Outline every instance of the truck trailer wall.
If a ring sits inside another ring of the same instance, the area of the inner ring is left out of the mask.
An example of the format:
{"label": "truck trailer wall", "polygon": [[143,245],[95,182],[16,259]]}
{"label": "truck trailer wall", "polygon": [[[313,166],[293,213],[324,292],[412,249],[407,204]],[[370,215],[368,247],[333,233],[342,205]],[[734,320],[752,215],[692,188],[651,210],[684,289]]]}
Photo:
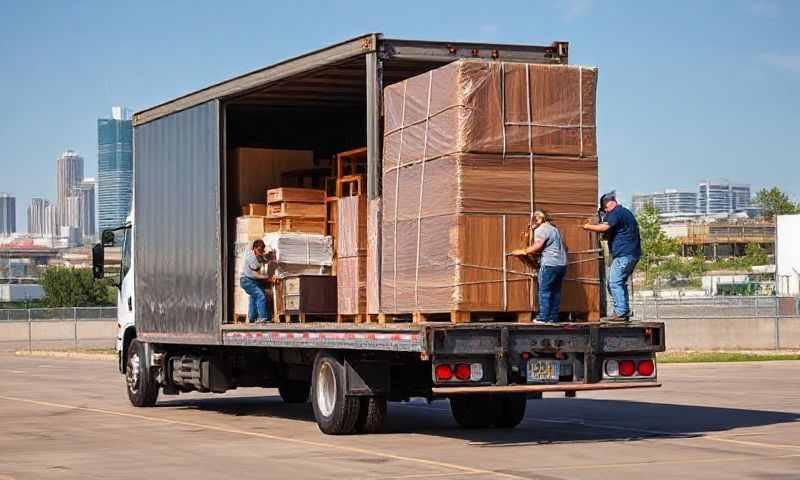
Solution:
{"label": "truck trailer wall", "polygon": [[220,327],[224,311],[222,297],[222,247],[220,178],[220,102],[215,100],[136,126],[134,133],[134,252],[136,315],[135,321],[139,338],[153,342],[220,344]]}

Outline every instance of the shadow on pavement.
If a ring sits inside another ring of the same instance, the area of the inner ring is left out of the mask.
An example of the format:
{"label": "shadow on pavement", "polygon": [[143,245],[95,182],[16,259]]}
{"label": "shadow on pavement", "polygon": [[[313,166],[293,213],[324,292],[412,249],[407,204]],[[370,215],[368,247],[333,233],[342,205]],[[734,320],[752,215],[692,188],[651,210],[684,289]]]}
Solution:
{"label": "shadow on pavement", "polygon": [[[498,429],[472,430],[459,428],[451,417],[448,402],[442,401],[429,404],[422,402],[390,403],[386,434],[411,433],[456,438],[487,446],[614,441],[672,437],[691,437],[741,428],[766,426],[800,421],[800,414],[784,412],[599,399],[545,399],[529,401],[525,420],[516,429]],[[223,397],[211,399],[178,399],[158,402],[160,407],[211,411],[233,416],[272,417],[314,422],[313,412],[310,404],[286,404],[277,396]],[[261,429],[265,426],[254,423],[253,428]]]}

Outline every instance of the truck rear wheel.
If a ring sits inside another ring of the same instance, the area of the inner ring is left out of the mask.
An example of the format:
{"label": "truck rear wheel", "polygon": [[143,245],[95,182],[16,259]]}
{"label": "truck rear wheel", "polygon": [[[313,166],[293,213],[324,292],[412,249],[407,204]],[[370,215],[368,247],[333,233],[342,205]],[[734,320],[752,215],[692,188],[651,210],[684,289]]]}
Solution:
{"label": "truck rear wheel", "polygon": [[507,395],[497,398],[499,405],[499,411],[494,425],[499,428],[515,428],[524,419],[527,402],[527,395]]}
{"label": "truck rear wheel", "polygon": [[385,397],[380,396],[360,397],[360,410],[358,419],[356,423],[356,430],[360,433],[378,433],[384,430],[387,413],[387,401]]}
{"label": "truck rear wheel", "polygon": [[146,353],[145,345],[138,340],[134,339],[129,345],[126,363],[126,387],[129,399],[134,406],[141,407],[151,407],[155,405],[159,392],[159,386],[150,368]]}
{"label": "truck rear wheel", "polygon": [[487,428],[493,425],[498,417],[500,410],[500,403],[497,398],[490,395],[464,395],[460,396],[455,396],[450,398],[451,411],[454,418],[459,425],[464,428]]}
{"label": "truck rear wheel", "polygon": [[345,390],[345,370],[341,359],[330,352],[320,351],[315,360],[312,377],[312,402],[315,418],[320,429],[324,433],[334,435],[349,434],[354,432],[359,415],[360,407],[360,400],[356,397],[347,397]]}
{"label": "truck rear wheel", "polygon": [[292,380],[286,380],[281,383],[278,388],[281,397],[285,403],[304,403],[308,401],[310,390],[310,383],[308,382]]}

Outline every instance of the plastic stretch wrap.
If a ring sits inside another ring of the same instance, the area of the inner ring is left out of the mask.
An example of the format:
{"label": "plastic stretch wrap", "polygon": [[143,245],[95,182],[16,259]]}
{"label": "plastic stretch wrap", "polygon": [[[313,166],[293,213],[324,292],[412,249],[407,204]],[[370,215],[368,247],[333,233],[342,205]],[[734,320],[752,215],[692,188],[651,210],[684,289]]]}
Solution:
{"label": "plastic stretch wrap", "polygon": [[367,270],[366,266],[367,246],[367,202],[364,196],[351,196],[349,197],[340,197],[337,203],[337,219],[338,231],[336,239],[337,245],[337,268],[338,313],[346,315],[366,313],[366,280]]}
{"label": "plastic stretch wrap", "polygon": [[[467,311],[529,311],[537,309],[536,270],[508,253],[530,244],[528,224],[534,209],[544,209],[553,216],[553,224],[560,229],[570,255],[562,293],[562,312],[595,313],[599,306],[599,258],[591,235],[580,227],[596,211],[597,167],[594,127],[594,96],[597,71],[591,68],[497,63],[481,61],[460,61],[386,88],[386,122],[381,229],[381,268],[380,309],[387,313]],[[515,125],[522,114],[524,126]]]}
{"label": "plastic stretch wrap", "polygon": [[382,202],[380,197],[369,201],[368,205],[367,224],[367,275],[366,279],[367,287],[367,313],[372,314],[378,314],[380,311],[380,262],[379,251],[381,228],[381,208]]}
{"label": "plastic stretch wrap", "polygon": [[332,238],[329,236],[309,234],[277,233],[264,234],[263,239],[268,249],[274,251],[278,264],[286,264],[316,266],[331,266],[333,254],[332,247]]}
{"label": "plastic stretch wrap", "polygon": [[476,60],[461,60],[385,88],[384,106],[385,126],[383,159],[384,171],[409,163],[457,152],[494,153],[526,153],[588,157],[596,156],[595,100],[598,70],[594,67],[491,62]]}

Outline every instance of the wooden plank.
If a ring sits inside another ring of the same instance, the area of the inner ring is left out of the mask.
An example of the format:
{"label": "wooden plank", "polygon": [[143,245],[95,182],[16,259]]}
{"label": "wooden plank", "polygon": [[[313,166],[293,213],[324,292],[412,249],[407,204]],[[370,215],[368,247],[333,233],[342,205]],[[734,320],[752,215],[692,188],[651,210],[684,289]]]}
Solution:
{"label": "wooden plank", "polygon": [[325,199],[325,191],[315,189],[282,187],[267,190],[266,197],[266,201],[270,204],[282,202],[324,203]]}

